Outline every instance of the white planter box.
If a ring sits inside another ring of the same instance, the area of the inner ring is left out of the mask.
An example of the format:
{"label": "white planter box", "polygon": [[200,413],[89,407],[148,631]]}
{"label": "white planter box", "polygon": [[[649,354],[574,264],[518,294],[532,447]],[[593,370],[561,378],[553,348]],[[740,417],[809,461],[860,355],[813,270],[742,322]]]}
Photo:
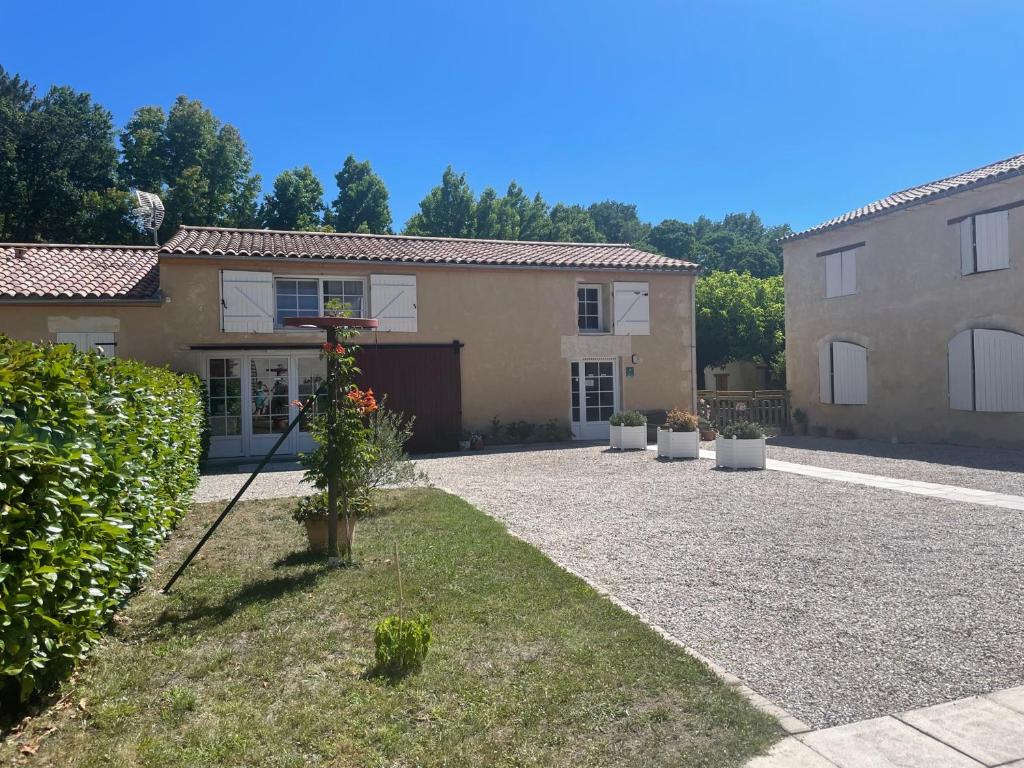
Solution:
{"label": "white planter box", "polygon": [[766,443],[765,438],[751,439],[738,439],[726,438],[719,436],[716,440],[716,466],[737,469],[766,469]]}
{"label": "white planter box", "polygon": [[658,456],[666,458],[699,458],[699,432],[675,432],[659,428],[657,435]]}
{"label": "white planter box", "polygon": [[641,426],[609,426],[610,444],[610,448],[621,450],[645,450],[647,445],[647,425]]}

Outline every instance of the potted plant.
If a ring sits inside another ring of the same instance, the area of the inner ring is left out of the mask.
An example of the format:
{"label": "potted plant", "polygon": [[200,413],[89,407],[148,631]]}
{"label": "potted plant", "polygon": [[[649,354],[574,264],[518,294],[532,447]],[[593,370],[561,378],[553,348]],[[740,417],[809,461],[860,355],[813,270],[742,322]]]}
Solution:
{"label": "potted plant", "polygon": [[699,422],[697,415],[678,409],[673,409],[667,413],[664,425],[658,429],[657,436],[658,457],[667,458],[698,458],[699,454],[698,430]]}
{"label": "potted plant", "polygon": [[700,440],[705,441],[715,440],[718,433],[711,421],[707,418],[702,416],[699,420],[699,426]]}
{"label": "potted plant", "polygon": [[647,417],[638,411],[624,411],[613,414],[609,420],[610,430],[610,447],[619,450],[645,450],[647,445]]}
{"label": "potted plant", "polygon": [[805,411],[798,408],[793,411],[793,420],[796,426],[796,433],[801,436],[806,436],[808,432],[808,417]]}
{"label": "potted plant", "polygon": [[766,444],[762,427],[758,424],[745,421],[739,421],[725,427],[716,439],[716,466],[737,469],[745,468],[754,469],[766,469]]}
{"label": "potted plant", "polygon": [[[327,491],[323,490],[302,498],[292,513],[292,518],[297,522],[304,524],[310,552],[326,552],[328,545],[328,512]],[[372,504],[369,494],[354,498],[349,501],[351,512],[362,516],[370,512],[372,508]],[[344,537],[344,520],[340,519],[337,524],[338,536]]]}

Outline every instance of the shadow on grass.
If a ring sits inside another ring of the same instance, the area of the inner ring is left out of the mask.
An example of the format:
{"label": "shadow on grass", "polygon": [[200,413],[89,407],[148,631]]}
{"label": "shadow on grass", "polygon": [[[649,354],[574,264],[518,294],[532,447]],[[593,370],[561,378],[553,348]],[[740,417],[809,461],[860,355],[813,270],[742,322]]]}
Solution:
{"label": "shadow on grass", "polygon": [[375,664],[366,668],[360,676],[361,680],[378,680],[388,685],[393,686],[397,685],[405,679],[418,673],[421,669],[420,667],[397,670],[391,670],[384,668],[377,664]]}
{"label": "shadow on grass", "polygon": [[275,561],[273,565],[274,569],[304,565],[310,565],[318,563],[322,563],[326,561],[326,553],[322,551],[312,551],[307,549],[293,552]]}
{"label": "shadow on grass", "polygon": [[157,625],[177,627],[185,624],[196,623],[202,625],[217,624],[227,619],[237,612],[251,606],[269,603],[292,593],[313,587],[326,572],[325,568],[300,573],[259,580],[245,586],[218,602],[211,603],[204,600],[189,602],[187,597],[183,600],[182,604],[164,609],[156,621]]}

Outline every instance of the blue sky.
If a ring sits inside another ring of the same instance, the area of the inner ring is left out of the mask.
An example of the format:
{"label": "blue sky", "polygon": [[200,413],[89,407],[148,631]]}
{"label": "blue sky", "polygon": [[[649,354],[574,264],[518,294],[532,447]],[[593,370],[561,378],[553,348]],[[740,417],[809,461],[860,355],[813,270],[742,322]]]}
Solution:
{"label": "blue sky", "polygon": [[1024,101],[1016,84],[1024,67],[1024,48],[1015,41],[1024,23],[1024,4],[948,2],[660,2],[461,2],[252,2],[243,3],[5,3],[0,64],[45,88],[54,82],[90,92],[114,113],[118,127],[142,104],[170,105],[178,93],[201,99],[222,120],[238,126],[268,187],[279,171],[309,163],[334,197],[333,175],[348,153],[370,160],[390,188],[396,225],[404,223],[449,162],[466,173],[475,192],[490,184],[502,192],[511,178],[549,200],[586,203],[610,198],[637,203],[642,219],[653,221],[756,209],[767,222],[804,227],[902,188],[1024,151]]}

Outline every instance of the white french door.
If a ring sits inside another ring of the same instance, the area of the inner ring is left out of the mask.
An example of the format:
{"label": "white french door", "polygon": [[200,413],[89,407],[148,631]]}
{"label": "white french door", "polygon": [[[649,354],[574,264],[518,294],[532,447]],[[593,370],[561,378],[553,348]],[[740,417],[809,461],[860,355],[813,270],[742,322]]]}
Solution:
{"label": "white french door", "polygon": [[[209,458],[221,458],[265,455],[287,429],[291,421],[299,413],[294,401],[304,402],[318,390],[326,375],[326,364],[316,353],[239,354],[217,353],[204,358],[201,369],[207,386],[209,419],[211,435]],[[308,420],[304,418],[288,436],[276,454],[285,455],[311,450],[315,444],[309,430]],[[315,403],[309,413],[316,413]]]}
{"label": "white french door", "polygon": [[616,359],[589,360],[575,360],[570,362],[571,412],[572,432],[577,440],[606,440],[609,436],[609,419],[619,408],[619,391]]}

